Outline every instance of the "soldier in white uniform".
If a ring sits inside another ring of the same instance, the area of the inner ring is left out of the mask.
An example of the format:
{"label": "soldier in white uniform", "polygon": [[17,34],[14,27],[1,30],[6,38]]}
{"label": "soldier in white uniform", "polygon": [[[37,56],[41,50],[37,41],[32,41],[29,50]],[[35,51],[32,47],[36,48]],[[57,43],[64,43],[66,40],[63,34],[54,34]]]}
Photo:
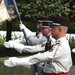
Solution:
{"label": "soldier in white uniform", "polygon": [[[42,24],[43,20],[49,20],[49,17],[47,16],[40,16],[38,20],[37,27],[37,32],[33,32],[28,29],[24,24],[20,24],[20,30],[24,29],[25,33],[26,33],[26,37],[28,41],[29,42],[33,45],[41,44],[45,42],[46,41],[48,40],[43,36],[41,32]],[[26,43],[26,40],[24,39],[19,39],[15,40],[14,41],[12,40],[8,41],[10,42],[14,42],[24,44]],[[34,39],[34,40],[33,41],[33,39]]]}
{"label": "soldier in white uniform", "polygon": [[55,17],[54,21],[53,19],[52,28],[52,37],[56,39],[56,41],[54,45],[53,45],[51,49],[45,52],[36,54],[28,57],[20,58],[15,57],[11,57],[7,60],[4,61],[4,65],[8,67],[21,66],[23,66],[27,68],[28,68],[32,67],[30,66],[37,63],[46,62],[43,69],[43,75],[68,75],[68,71],[69,71],[72,65],[71,52],[69,44],[66,38],[66,33],[68,29],[69,21],[69,19],[60,17]]}
{"label": "soldier in white uniform", "polygon": [[6,48],[14,48],[20,53],[25,52],[29,52],[33,53],[43,51],[45,50],[45,45],[48,39],[48,41],[51,41],[51,44],[54,43],[55,39],[54,40],[51,36],[51,28],[49,27],[50,25],[53,21],[43,21],[43,25],[41,31],[43,36],[46,37],[46,42],[45,40],[43,44],[43,42],[40,44],[32,46],[27,46],[19,43],[11,42],[5,42],[4,45]]}

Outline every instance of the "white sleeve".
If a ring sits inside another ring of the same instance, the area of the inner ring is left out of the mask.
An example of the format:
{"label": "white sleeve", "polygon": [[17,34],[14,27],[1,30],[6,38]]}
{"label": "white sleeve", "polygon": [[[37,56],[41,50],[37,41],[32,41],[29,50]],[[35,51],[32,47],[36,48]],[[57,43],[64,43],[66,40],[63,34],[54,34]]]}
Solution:
{"label": "white sleeve", "polygon": [[32,32],[27,28],[25,27],[24,31],[25,31],[27,39],[29,37],[30,35],[30,34],[34,33]]}
{"label": "white sleeve", "polygon": [[45,44],[40,45],[30,46],[24,46],[23,51],[24,52],[31,52],[31,53],[44,51],[45,49]]}
{"label": "white sleeve", "polygon": [[45,46],[44,43],[42,47],[42,45],[31,46],[27,46],[19,43],[16,43],[11,41],[9,42],[5,42],[4,45],[6,48],[15,48],[17,52],[18,50],[19,53],[26,52],[31,52],[31,53],[43,51],[45,50]]}
{"label": "white sleeve", "polygon": [[[58,60],[60,56],[62,58],[63,55],[63,61],[65,57],[64,54],[65,54],[63,48],[60,47],[57,51],[57,53],[56,50],[57,47],[53,49],[53,51],[48,51],[43,53],[39,53],[30,57],[30,60],[29,60],[32,65],[38,63],[43,62],[52,61],[53,59],[54,58],[54,60]],[[55,57],[54,57],[54,53],[55,55]],[[55,53],[56,52],[56,55]]]}
{"label": "white sleeve", "polygon": [[32,34],[28,37],[29,43],[30,41],[33,45],[42,44],[46,43],[47,40],[46,37],[43,36],[41,32],[38,36],[37,36],[33,34]]}
{"label": "white sleeve", "polygon": [[19,58],[17,63],[19,66],[23,66],[30,69],[31,68],[30,64],[31,65],[29,61],[30,57],[25,57],[23,58]]}

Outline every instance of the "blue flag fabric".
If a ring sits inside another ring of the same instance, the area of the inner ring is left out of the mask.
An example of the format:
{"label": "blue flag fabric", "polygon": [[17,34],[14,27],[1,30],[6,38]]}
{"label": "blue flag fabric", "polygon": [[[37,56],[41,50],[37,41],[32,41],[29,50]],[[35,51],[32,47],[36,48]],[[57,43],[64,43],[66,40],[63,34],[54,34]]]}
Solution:
{"label": "blue flag fabric", "polygon": [[0,23],[1,23],[7,20],[11,20],[16,17],[17,14],[16,13],[14,5],[12,0],[0,0]]}

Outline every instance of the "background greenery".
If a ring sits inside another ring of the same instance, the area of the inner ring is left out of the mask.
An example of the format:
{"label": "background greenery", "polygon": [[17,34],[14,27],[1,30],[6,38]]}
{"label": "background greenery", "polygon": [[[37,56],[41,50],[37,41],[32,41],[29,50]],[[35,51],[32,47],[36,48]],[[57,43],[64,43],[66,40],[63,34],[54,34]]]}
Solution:
{"label": "background greenery", "polygon": [[[18,8],[20,12],[23,23],[31,30],[34,31],[36,31],[36,26],[38,17],[41,16],[47,16],[51,17],[56,16],[64,16],[71,19],[71,23],[69,29],[68,33],[69,32],[70,33],[74,33],[75,29],[75,1],[73,0],[16,0]],[[13,24],[12,23],[12,28],[13,32],[15,30],[20,30],[19,27],[19,22],[17,17],[16,19],[12,20]],[[6,30],[6,23],[4,23],[1,27],[0,25],[0,30]]]}

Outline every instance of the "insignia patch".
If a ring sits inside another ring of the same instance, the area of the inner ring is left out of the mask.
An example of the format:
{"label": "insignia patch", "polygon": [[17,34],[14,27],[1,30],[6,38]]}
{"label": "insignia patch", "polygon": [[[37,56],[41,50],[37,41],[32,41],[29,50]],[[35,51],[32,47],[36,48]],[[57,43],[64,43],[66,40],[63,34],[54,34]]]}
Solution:
{"label": "insignia patch", "polygon": [[42,44],[41,47],[44,47],[45,45],[46,44]]}

